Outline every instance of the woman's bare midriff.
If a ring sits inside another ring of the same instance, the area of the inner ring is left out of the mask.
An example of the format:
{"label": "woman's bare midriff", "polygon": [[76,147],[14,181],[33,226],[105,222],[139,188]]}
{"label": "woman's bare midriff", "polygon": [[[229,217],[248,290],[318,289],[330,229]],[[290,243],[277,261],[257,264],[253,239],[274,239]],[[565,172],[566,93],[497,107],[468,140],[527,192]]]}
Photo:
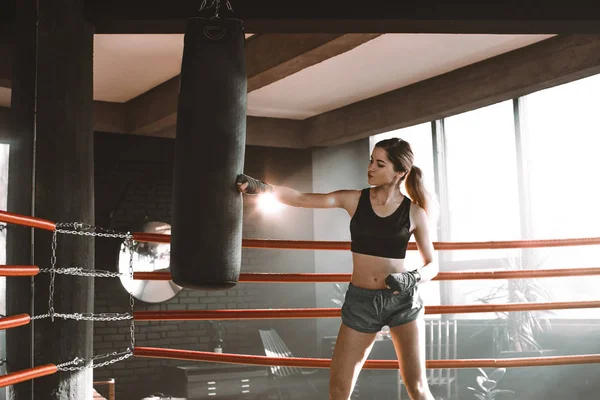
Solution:
{"label": "woman's bare midriff", "polygon": [[385,279],[389,274],[394,273],[404,272],[408,271],[404,263],[404,259],[392,259],[356,253],[352,253],[353,261],[353,269],[351,281],[352,285],[368,289],[386,289]]}

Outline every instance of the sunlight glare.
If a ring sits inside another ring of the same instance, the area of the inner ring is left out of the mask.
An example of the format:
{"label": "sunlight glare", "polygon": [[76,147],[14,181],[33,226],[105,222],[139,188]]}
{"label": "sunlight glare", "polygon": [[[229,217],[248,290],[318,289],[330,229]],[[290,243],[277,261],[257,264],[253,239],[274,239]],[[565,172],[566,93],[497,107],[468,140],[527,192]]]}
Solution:
{"label": "sunlight glare", "polygon": [[272,214],[280,212],[285,206],[277,200],[273,194],[269,193],[264,193],[258,196],[258,207],[261,212],[267,214]]}

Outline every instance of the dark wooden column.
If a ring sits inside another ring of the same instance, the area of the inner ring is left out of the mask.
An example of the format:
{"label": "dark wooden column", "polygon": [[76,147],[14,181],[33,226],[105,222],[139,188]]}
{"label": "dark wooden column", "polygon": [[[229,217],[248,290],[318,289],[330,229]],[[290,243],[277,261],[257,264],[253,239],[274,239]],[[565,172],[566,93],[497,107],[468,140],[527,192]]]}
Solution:
{"label": "dark wooden column", "polygon": [[[23,111],[22,126],[34,126],[35,154],[33,160],[34,191],[33,214],[37,217],[59,222],[71,222],[94,223],[92,102],[93,98],[93,28],[83,18],[83,0],[58,0],[37,2],[32,0],[18,1],[20,11],[32,7],[38,14],[37,53],[33,47],[36,68],[34,89],[36,118],[28,122]],[[93,324],[89,322],[44,319],[35,322],[34,349],[34,365],[52,363],[57,364],[70,361],[77,357],[88,359],[93,355]],[[91,399],[92,371],[88,369],[80,372],[63,372],[34,380],[33,395],[34,400],[55,399]],[[92,313],[94,285],[91,278],[56,275],[54,291],[54,310],[59,313]],[[94,266],[94,240],[88,237],[58,235],[57,267],[75,266],[90,269]],[[36,230],[33,242],[33,260],[41,267],[50,267],[52,233]],[[49,275],[42,274],[35,278],[34,305],[36,315],[48,313]],[[31,48],[27,44],[17,52],[16,68],[31,68]],[[16,25],[30,36],[35,27],[28,18],[20,18]],[[15,71],[14,94],[30,100],[31,91],[19,94],[17,83],[19,77]],[[16,385],[13,391],[16,399],[27,398],[28,392]],[[21,77],[30,85],[31,76]]]}
{"label": "dark wooden column", "polygon": [[[9,157],[9,167],[7,209],[11,212],[30,216],[33,210],[33,172],[35,117],[36,51],[36,12],[35,1],[25,0],[20,2],[17,12],[14,37],[15,41],[12,74],[12,93],[11,104],[12,128],[8,131]],[[33,367],[33,324],[27,326],[6,330],[6,336],[8,373]],[[7,246],[6,256],[8,265],[33,264],[33,230],[14,226],[8,226],[6,238]],[[6,293],[7,300],[6,307],[7,315],[32,314],[33,302],[33,278],[7,278]],[[33,382],[29,381],[8,388],[8,398],[18,400],[33,400]]]}

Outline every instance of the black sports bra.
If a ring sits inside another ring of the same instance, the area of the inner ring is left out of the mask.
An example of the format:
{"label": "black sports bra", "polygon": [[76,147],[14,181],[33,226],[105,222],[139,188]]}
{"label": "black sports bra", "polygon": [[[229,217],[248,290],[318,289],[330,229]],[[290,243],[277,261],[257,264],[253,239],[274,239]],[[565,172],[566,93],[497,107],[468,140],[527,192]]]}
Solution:
{"label": "black sports bra", "polygon": [[367,188],[362,190],[358,205],[354,214],[350,222],[351,244],[351,251],[357,253],[389,258],[401,259],[405,258],[408,242],[411,236],[410,227],[410,211],[411,201],[406,195],[403,201],[394,213],[386,217],[379,217],[373,210],[370,199],[370,189]]}

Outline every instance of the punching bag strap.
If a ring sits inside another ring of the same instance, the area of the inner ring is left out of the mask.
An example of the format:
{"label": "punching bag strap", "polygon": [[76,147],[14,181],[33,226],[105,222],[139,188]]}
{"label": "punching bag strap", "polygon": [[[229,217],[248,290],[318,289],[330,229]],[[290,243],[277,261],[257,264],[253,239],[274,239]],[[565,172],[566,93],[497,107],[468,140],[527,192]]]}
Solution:
{"label": "punching bag strap", "polygon": [[[203,1],[198,11],[198,16],[206,9],[212,8],[214,6],[215,10],[214,15],[210,18],[213,19],[219,19],[220,17],[219,12],[220,14],[221,0],[203,0]],[[225,0],[226,6],[229,11],[232,12],[233,10],[229,0]]]}
{"label": "punching bag strap", "polygon": [[[221,0],[203,0],[203,1],[198,11],[198,16],[205,10],[214,7],[215,9],[214,14],[210,17],[211,21],[216,23],[208,25],[204,26],[204,35],[209,39],[213,40],[217,40],[221,39],[227,34],[227,30],[222,24],[218,24],[221,20],[220,14]],[[229,0],[225,0],[226,6],[231,13],[233,10]]]}

